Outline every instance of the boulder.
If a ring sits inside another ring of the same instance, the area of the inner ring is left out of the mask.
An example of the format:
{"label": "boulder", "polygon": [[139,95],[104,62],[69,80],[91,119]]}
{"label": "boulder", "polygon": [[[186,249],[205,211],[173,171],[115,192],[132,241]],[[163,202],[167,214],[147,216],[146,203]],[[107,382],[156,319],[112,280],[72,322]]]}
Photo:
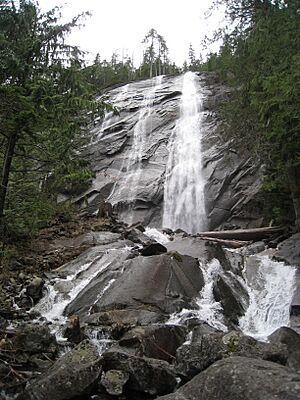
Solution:
{"label": "boulder", "polygon": [[157,400],[244,400],[298,400],[300,397],[300,375],[292,372],[287,368],[277,364],[268,361],[243,357],[229,357],[229,358],[218,361],[212,365],[203,372],[197,375],[190,381],[180,388],[174,393],[157,398]]}
{"label": "boulder", "polygon": [[129,379],[125,386],[129,389],[150,394],[154,396],[157,395],[169,393],[174,390],[177,384],[176,377],[173,369],[168,362],[145,357],[138,357],[123,349],[116,347],[114,347],[103,354],[104,363],[103,367],[106,372],[112,369],[122,371],[129,374]]}
{"label": "boulder", "polygon": [[277,250],[274,255],[274,258],[279,261],[282,261],[289,265],[296,266],[296,287],[293,298],[291,306],[291,314],[296,315],[296,316],[300,315],[300,233],[298,233],[293,235],[289,238],[280,243]]}
{"label": "boulder", "polygon": [[99,310],[105,310],[131,308],[135,309],[140,308],[152,311],[159,311],[164,314],[170,314],[180,310],[184,307],[191,307],[191,303],[201,290],[204,284],[203,276],[197,262],[194,258],[187,256],[182,256],[177,253],[165,254],[148,257],[139,257],[129,260],[124,263],[124,271],[122,275],[114,281],[109,290],[104,293],[100,301],[95,303]]}
{"label": "boulder", "polygon": [[176,357],[176,371],[182,376],[184,380],[190,379],[194,376],[208,367],[218,360],[234,355],[256,358],[273,361],[285,365],[287,361],[287,350],[285,346],[280,344],[272,344],[259,342],[252,338],[244,335],[236,331],[233,331],[226,334],[220,332],[204,334],[196,342],[188,344],[184,344],[177,350]]}
{"label": "boulder", "polygon": [[229,320],[229,322],[235,324],[233,325],[238,325],[239,317],[243,316],[249,305],[249,297],[248,293],[245,288],[240,282],[233,274],[229,272],[225,272],[217,276],[215,284],[213,289],[213,293],[216,300],[220,302],[223,308],[225,317]]}
{"label": "boulder", "polygon": [[31,297],[35,303],[42,297],[43,293],[42,294],[43,290],[44,284],[45,283],[43,279],[39,277],[36,277],[31,280],[31,282],[27,285],[26,290],[26,292],[27,296]]}
{"label": "boulder", "polygon": [[68,353],[64,355],[55,362],[52,367],[39,378],[28,385],[25,390],[16,400],[46,400],[50,399],[61,400],[67,400],[80,397],[89,393],[94,388],[101,373],[101,359],[95,346],[90,341],[84,341]]}
{"label": "boulder", "polygon": [[31,323],[33,324],[23,324],[16,329],[14,340],[16,348],[27,353],[32,354],[46,353],[50,355],[54,355],[57,351],[57,343],[54,335],[51,334],[48,325],[40,325]]}
{"label": "boulder", "polygon": [[142,251],[141,249],[141,254],[144,256],[150,256],[162,254],[167,252],[167,251],[166,247],[161,244],[157,242],[153,242],[155,243],[151,243],[143,247]]}
{"label": "boulder", "polygon": [[287,346],[288,356],[287,365],[291,368],[298,372],[300,371],[300,335],[292,329],[285,327],[281,327],[271,334],[268,339],[271,343],[278,344],[283,344]]}
{"label": "boulder", "polygon": [[101,384],[106,390],[110,395],[117,396],[122,394],[123,390],[123,386],[125,385],[129,378],[129,374],[126,372],[118,370],[110,370],[108,371],[103,373],[101,377]]}
{"label": "boulder", "polygon": [[290,265],[294,265],[300,267],[300,233],[297,233],[280,243],[277,250],[274,255],[274,258],[279,261],[283,261],[288,264]]}
{"label": "boulder", "polygon": [[214,333],[221,333],[217,329],[212,327],[207,323],[203,321],[201,321],[197,323],[197,324],[193,329],[192,331],[191,342],[194,343],[201,341],[203,335]]}
{"label": "boulder", "polygon": [[119,341],[120,346],[135,348],[135,355],[142,356],[164,360],[171,362],[175,357],[176,351],[179,346],[182,345],[185,340],[186,334],[186,330],[184,327],[176,325],[151,325],[153,326],[136,327],[126,333]]}

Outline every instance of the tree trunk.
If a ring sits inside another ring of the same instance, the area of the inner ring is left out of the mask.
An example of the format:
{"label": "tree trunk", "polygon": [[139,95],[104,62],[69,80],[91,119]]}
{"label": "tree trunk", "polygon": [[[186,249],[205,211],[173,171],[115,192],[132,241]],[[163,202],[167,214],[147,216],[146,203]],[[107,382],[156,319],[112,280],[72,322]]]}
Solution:
{"label": "tree trunk", "polygon": [[14,154],[15,147],[17,142],[17,135],[18,134],[14,133],[9,138],[5,155],[2,172],[1,178],[0,189],[0,221],[1,227],[3,223],[4,213],[5,202],[7,193],[7,188],[9,180],[9,176],[11,168],[11,165]]}
{"label": "tree trunk", "polygon": [[260,228],[242,229],[235,230],[217,231],[201,232],[196,235],[202,237],[216,238],[226,240],[252,241],[253,240],[255,241],[270,237],[281,232],[286,228],[283,227],[264,227]]}
{"label": "tree trunk", "polygon": [[290,167],[288,170],[288,175],[289,185],[291,193],[295,215],[295,224],[298,231],[300,231],[300,166],[296,166],[294,167]]}

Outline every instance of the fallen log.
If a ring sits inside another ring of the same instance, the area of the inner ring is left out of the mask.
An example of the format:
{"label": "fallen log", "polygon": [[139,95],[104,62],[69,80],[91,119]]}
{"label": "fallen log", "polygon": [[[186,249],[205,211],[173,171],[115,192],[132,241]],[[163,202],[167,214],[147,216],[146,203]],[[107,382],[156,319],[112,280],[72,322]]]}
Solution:
{"label": "fallen log", "polygon": [[205,237],[222,239],[227,240],[253,241],[257,241],[263,239],[271,237],[276,234],[279,234],[285,230],[285,228],[277,226],[278,227],[265,227],[261,228],[243,229],[233,230],[219,231],[215,231],[201,232],[196,235],[199,237]]}
{"label": "fallen log", "polygon": [[244,246],[248,245],[252,243],[251,241],[230,240],[221,239],[217,238],[202,236],[199,238],[201,239],[216,243],[223,245],[227,247],[234,248],[240,248]]}

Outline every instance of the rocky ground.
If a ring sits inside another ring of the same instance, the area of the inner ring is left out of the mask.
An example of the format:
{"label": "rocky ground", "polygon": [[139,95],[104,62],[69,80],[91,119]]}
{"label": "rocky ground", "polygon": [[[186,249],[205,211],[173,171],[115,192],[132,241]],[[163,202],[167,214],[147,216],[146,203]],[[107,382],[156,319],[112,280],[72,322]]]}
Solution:
{"label": "rocky ground", "polygon": [[[71,222],[56,221],[29,244],[23,245],[18,256],[1,276],[0,335],[0,398],[8,399],[14,394],[18,400],[73,399],[102,400],[186,399],[225,400],[229,399],[294,400],[300,398],[300,335],[290,328],[281,328],[272,334],[268,343],[260,342],[242,334],[237,325],[238,317],[244,313],[247,306],[247,295],[231,273],[239,274],[241,259],[220,246],[182,232],[175,234],[170,232],[172,241],[163,246],[145,235],[143,226],[137,225],[129,228],[109,218],[75,217]],[[78,267],[75,261],[94,260],[92,264],[109,260],[113,278],[112,289],[99,296],[111,278],[105,272],[83,290],[67,307],[68,321],[62,330],[69,347],[67,352],[50,332],[51,326],[35,312],[28,312],[41,298],[45,281],[57,274],[61,276]],[[169,315],[183,308],[192,308],[194,299],[204,285],[204,278],[195,260],[201,257],[207,260],[218,259],[225,270],[215,282],[214,295],[223,305],[227,333],[213,327],[191,315],[182,326],[170,322]],[[288,256],[294,263],[298,256],[297,244],[299,239],[297,235],[282,244],[276,256],[282,260]],[[100,356],[96,333],[108,339],[110,345]],[[125,244],[131,249],[118,253],[117,247]],[[251,245],[258,250],[263,243]],[[109,247],[117,250],[111,257]],[[64,264],[56,273],[52,271]]]}

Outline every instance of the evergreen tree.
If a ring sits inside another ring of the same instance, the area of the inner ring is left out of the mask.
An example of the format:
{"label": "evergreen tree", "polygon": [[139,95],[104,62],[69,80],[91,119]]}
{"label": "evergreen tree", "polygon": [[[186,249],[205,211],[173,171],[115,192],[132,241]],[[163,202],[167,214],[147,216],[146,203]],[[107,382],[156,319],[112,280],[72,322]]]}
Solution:
{"label": "evergreen tree", "polygon": [[285,193],[289,193],[293,201],[296,223],[299,229],[300,221],[300,116],[299,108],[300,92],[300,26],[299,1],[277,0],[224,0],[218,2],[226,5],[227,14],[235,24],[235,30],[227,32],[219,56],[211,56],[207,64],[210,69],[213,63],[223,80],[236,88],[233,98],[227,107],[226,117],[230,127],[231,132],[236,132],[236,136],[240,135],[240,139],[252,153],[257,153],[267,167],[267,174],[266,187],[270,194],[274,193],[273,200],[274,213],[287,214],[285,199]]}
{"label": "evergreen tree", "polygon": [[[13,1],[2,1],[0,5],[0,126],[1,153],[0,160],[1,169],[0,182],[0,219],[2,239],[7,223],[12,222],[24,231],[27,217],[33,217],[27,226],[30,230],[34,225],[32,221],[37,213],[37,204],[44,209],[45,214],[46,203],[45,199],[51,197],[51,192],[45,193],[50,184],[52,193],[64,182],[84,181],[89,175],[89,171],[78,158],[75,146],[81,142],[83,125],[87,123],[88,111],[99,112],[103,110],[103,106],[93,100],[90,89],[84,80],[81,71],[82,63],[79,49],[65,44],[66,36],[85,14],[75,17],[70,23],[58,24],[59,10],[56,8],[45,14],[41,13],[35,3],[29,0],[20,0],[19,5]],[[24,209],[25,204],[30,205],[25,216]],[[43,216],[43,210],[38,214]]]}

